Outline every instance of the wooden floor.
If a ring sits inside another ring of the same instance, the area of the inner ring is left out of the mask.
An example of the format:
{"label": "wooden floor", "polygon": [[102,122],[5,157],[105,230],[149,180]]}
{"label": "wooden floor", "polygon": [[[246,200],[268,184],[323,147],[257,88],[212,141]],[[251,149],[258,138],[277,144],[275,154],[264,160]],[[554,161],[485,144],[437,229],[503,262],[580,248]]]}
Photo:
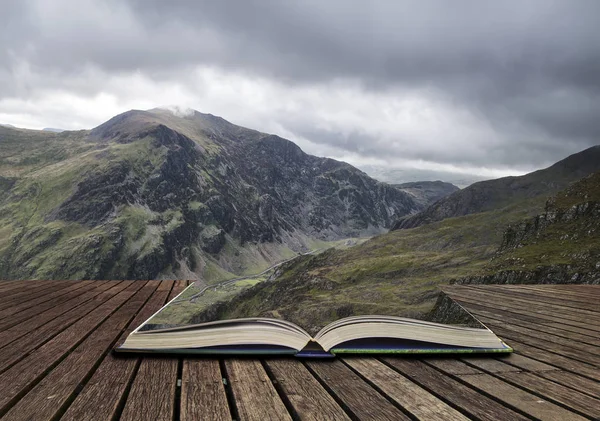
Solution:
{"label": "wooden floor", "polygon": [[110,352],[113,345],[185,287],[186,281],[116,281],[44,282],[0,281],[0,415],[3,420],[280,420],[299,419],[314,420],[457,420],[466,419],[489,420],[569,420],[600,419],[600,286],[447,286],[446,291],[504,339],[517,352],[509,357],[478,358],[339,358],[329,361],[286,359],[220,359],[139,357],[117,357]]}

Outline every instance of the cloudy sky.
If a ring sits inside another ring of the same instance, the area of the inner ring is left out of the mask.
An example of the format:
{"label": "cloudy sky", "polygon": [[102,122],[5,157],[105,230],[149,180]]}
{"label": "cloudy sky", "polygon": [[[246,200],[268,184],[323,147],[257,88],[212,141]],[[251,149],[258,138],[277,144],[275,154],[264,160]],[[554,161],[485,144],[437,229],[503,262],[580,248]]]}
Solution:
{"label": "cloudy sky", "polygon": [[58,127],[67,129],[90,128],[123,111],[173,105],[219,115],[235,123],[290,138],[308,152],[343,159],[359,165],[477,174],[488,177],[522,173],[551,163],[567,155],[600,142],[600,0],[450,1],[304,0],[300,2],[270,1],[235,1],[3,0],[0,18],[0,122],[28,128]]}

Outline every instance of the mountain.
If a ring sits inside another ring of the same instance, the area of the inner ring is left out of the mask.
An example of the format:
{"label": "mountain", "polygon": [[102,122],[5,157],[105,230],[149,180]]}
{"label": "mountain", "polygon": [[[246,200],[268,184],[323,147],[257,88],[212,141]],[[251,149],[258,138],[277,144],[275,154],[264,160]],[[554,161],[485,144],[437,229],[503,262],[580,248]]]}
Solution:
{"label": "mountain", "polygon": [[62,129],[56,128],[51,128],[47,127],[49,128],[44,128],[41,130],[46,131],[57,133],[60,133],[66,130]]}
{"label": "mountain", "polygon": [[393,186],[413,196],[416,202],[422,205],[424,208],[453,193],[461,189],[450,183],[439,181],[419,181],[417,182],[411,182],[399,184],[393,184]]}
{"label": "mountain", "polygon": [[229,317],[268,316],[276,314],[307,326],[312,331],[327,323],[351,314],[401,314],[409,317],[422,316],[429,308],[437,285],[452,283],[471,284],[494,283],[577,283],[600,284],[600,171],[569,186],[547,201],[542,195],[513,203],[506,207],[434,222],[409,230],[397,230],[373,238],[361,244],[345,250],[331,249],[317,255],[303,256],[280,267],[266,280],[244,290],[230,300],[216,303],[199,314],[199,318]]}
{"label": "mountain", "polygon": [[418,212],[422,207],[413,196],[387,184],[378,182],[349,164],[306,154],[295,144],[282,138],[237,126],[213,115],[196,112],[178,116],[167,110],[156,109],[147,111],[133,110],[117,116],[92,130],[53,132],[0,127],[0,279],[150,279],[159,277],[216,280],[259,271],[278,261],[338,239],[384,233],[398,216]]}
{"label": "mountain", "polygon": [[490,178],[474,174],[469,174],[446,171],[418,169],[407,167],[391,167],[375,165],[358,165],[359,168],[375,179],[395,185],[411,182],[420,182],[424,180],[430,181],[437,180],[443,180],[462,188],[466,187],[476,182],[485,180]]}
{"label": "mountain", "polygon": [[572,182],[600,170],[600,146],[595,146],[570,156],[545,169],[539,170],[519,177],[505,177],[499,179],[479,182],[454,193],[417,214],[404,217],[394,223],[392,230],[412,228],[448,218],[467,215],[494,209],[498,209],[524,199],[533,198],[539,196],[549,196],[568,186]]}

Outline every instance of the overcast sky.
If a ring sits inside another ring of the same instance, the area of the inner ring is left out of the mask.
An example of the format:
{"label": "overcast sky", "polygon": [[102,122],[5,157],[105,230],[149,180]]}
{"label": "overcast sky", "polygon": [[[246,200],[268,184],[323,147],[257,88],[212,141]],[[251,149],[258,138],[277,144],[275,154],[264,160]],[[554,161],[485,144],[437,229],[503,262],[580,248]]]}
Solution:
{"label": "overcast sky", "polygon": [[409,1],[388,0],[224,1],[2,0],[0,18],[0,122],[31,128],[55,127],[69,129],[90,128],[123,111],[173,105],[222,116],[232,122],[291,139],[308,152],[347,160],[353,163],[461,172],[491,176],[520,173],[546,165],[600,142],[600,0]]}

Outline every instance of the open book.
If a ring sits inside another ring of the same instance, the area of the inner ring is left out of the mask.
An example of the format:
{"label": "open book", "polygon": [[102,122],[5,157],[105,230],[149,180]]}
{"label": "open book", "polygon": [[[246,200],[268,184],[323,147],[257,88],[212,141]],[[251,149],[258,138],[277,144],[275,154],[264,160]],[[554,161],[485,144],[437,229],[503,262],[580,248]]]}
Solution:
{"label": "open book", "polygon": [[189,314],[194,305],[193,300],[196,296],[189,288],[136,329],[115,350],[121,352],[186,353],[230,355],[241,354],[287,354],[309,357],[331,356],[344,353],[473,353],[512,352],[511,348],[460,306],[442,293],[431,312],[431,319],[446,319],[453,324],[385,315],[363,315],[347,317],[331,322],[314,335],[292,322],[275,318],[254,317],[207,321],[200,323],[188,323],[176,322],[178,314]]}

